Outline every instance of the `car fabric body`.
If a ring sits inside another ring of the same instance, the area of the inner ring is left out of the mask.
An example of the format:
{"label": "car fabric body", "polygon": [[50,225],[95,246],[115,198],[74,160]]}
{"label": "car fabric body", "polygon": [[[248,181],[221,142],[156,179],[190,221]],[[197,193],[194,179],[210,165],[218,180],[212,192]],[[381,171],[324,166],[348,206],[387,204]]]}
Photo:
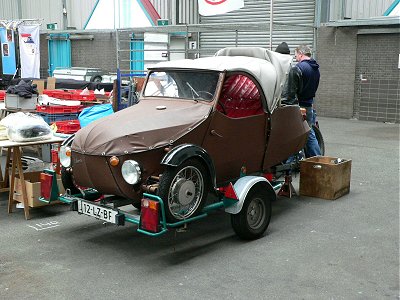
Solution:
{"label": "car fabric body", "polygon": [[[210,156],[215,168],[216,178],[211,180],[218,186],[238,177],[242,167],[246,167],[248,174],[266,171],[303,148],[310,128],[302,117],[298,106],[279,106],[279,99],[292,58],[260,48],[229,48],[218,52],[216,56],[191,60],[181,60],[161,63],[150,69],[138,104],[96,121],[81,129],[76,135],[72,145],[72,167],[74,180],[79,186],[91,187],[105,194],[119,195],[137,201],[141,198],[142,186],[150,176],[159,176],[166,167],[160,163],[164,156],[174,147],[184,144],[191,144],[199,146]],[[165,97],[158,95],[149,96],[145,90],[152,85],[156,91],[158,87],[162,93],[165,89],[157,78],[157,73],[171,75],[174,82],[174,87],[183,97]],[[141,181],[133,186],[124,181],[120,167],[127,159],[137,161],[142,169]],[[186,76],[203,76],[215,78],[216,82],[211,82],[213,93],[208,100],[202,99],[196,89],[199,79],[184,83],[179,81]],[[110,165],[109,160],[112,155],[119,158],[119,165],[115,167]]]}

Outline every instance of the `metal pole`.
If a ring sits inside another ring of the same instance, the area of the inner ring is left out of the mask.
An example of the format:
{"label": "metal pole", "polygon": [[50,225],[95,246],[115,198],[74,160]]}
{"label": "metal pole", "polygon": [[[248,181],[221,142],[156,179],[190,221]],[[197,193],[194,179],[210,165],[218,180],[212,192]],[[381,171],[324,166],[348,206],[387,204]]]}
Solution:
{"label": "metal pole", "polygon": [[117,64],[117,69],[120,69],[120,60],[119,49],[120,51],[119,46],[119,33],[118,29],[115,30],[116,38],[116,48]]}
{"label": "metal pole", "polygon": [[270,0],[270,41],[269,45],[271,52],[272,50],[272,43],[273,27],[273,15],[274,7],[273,9],[274,5],[274,0]]}
{"label": "metal pole", "polygon": [[21,21],[22,18],[22,5],[21,0],[17,0],[18,17]]}
{"label": "metal pole", "polygon": [[322,11],[321,7],[322,5],[321,0],[316,0],[315,13],[315,17],[313,33],[313,55],[316,60],[317,42],[318,28],[320,27],[321,23],[321,19]]}
{"label": "metal pole", "polygon": [[62,7],[63,19],[63,29],[66,30],[68,26],[67,10],[66,1],[67,0],[62,0],[62,4],[63,8]]}
{"label": "metal pole", "polygon": [[345,0],[339,0],[339,19],[342,20],[344,19],[345,11],[345,9],[346,5]]}

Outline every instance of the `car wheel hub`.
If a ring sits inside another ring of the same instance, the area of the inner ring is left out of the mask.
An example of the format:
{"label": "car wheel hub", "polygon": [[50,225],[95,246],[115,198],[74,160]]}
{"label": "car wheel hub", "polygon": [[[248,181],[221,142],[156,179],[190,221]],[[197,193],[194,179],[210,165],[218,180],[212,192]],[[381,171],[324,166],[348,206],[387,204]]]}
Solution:
{"label": "car wheel hub", "polygon": [[173,194],[177,196],[176,201],[177,202],[184,206],[189,204],[194,200],[195,196],[196,188],[195,190],[195,185],[192,181],[188,181],[184,179],[180,179],[176,184],[173,189]]}
{"label": "car wheel hub", "polygon": [[250,228],[254,229],[258,229],[263,224],[265,217],[265,212],[266,208],[264,202],[260,199],[254,199],[250,204],[247,210],[247,221]]}

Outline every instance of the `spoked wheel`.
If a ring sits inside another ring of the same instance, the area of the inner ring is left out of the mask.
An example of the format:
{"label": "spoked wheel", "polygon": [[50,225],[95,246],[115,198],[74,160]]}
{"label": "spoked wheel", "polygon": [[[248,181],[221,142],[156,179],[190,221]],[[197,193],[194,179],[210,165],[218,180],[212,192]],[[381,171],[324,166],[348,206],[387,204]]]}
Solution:
{"label": "spoked wheel", "polygon": [[206,201],[209,189],[209,181],[207,172],[204,166],[199,161],[190,159],[177,167],[168,167],[161,177],[159,185],[158,194],[163,200],[166,208],[166,217],[168,222],[177,222],[175,221],[186,219],[197,214],[203,207]]}
{"label": "spoked wheel", "polygon": [[247,195],[240,213],[231,215],[231,223],[233,228],[235,232],[240,238],[248,240],[252,240],[261,237],[266,230],[269,224],[271,217],[271,202],[266,191],[259,187],[254,187]]}

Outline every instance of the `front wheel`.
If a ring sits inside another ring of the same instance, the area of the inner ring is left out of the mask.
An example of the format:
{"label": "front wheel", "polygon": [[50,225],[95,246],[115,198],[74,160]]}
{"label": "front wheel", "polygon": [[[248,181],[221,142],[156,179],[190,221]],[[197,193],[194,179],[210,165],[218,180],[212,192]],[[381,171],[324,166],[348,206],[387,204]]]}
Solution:
{"label": "front wheel", "polygon": [[202,163],[194,159],[189,159],[177,167],[172,167],[168,166],[162,175],[159,183],[158,196],[162,198],[164,203],[167,222],[174,222],[186,219],[197,214],[197,213],[201,211],[206,201],[209,189],[209,183],[208,172]]}
{"label": "front wheel", "polygon": [[268,227],[271,217],[271,201],[268,196],[268,193],[260,187],[255,187],[250,190],[246,197],[242,208],[240,212],[236,214],[231,215],[231,222],[233,229],[238,236],[242,239],[249,240],[253,240],[258,238],[262,236]]}

